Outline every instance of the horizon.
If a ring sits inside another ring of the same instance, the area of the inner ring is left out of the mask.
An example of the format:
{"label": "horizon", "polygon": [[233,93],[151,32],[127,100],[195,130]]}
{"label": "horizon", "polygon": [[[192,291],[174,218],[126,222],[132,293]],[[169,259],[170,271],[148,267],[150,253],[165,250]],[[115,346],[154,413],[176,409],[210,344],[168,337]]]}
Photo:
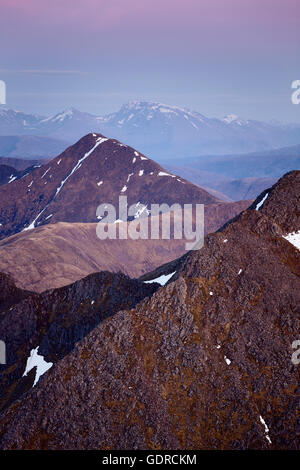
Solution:
{"label": "horizon", "polygon": [[201,110],[184,106],[180,106],[176,104],[142,99],[144,100],[132,100],[121,103],[118,108],[114,108],[111,112],[104,113],[90,112],[73,105],[65,108],[59,108],[54,112],[50,114],[32,112],[22,109],[13,108],[2,104],[0,104],[0,110],[12,111],[19,113],[30,115],[35,115],[41,118],[49,118],[54,117],[68,111],[76,111],[84,114],[88,114],[95,117],[104,117],[119,112],[123,107],[134,104],[143,103],[168,107],[172,108],[176,108],[179,110],[198,113],[209,119],[215,119],[222,120],[227,117],[232,116],[241,120],[263,122],[270,124],[274,123],[283,124],[300,124],[300,120],[280,120],[274,117],[269,119],[260,119],[250,118],[245,115],[237,115],[234,113],[229,112],[221,116],[204,114]]}

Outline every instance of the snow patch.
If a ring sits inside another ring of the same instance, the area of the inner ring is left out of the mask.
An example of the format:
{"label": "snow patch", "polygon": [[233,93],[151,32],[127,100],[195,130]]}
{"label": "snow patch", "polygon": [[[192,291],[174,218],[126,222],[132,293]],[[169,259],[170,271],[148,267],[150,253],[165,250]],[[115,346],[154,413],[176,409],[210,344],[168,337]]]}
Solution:
{"label": "snow patch", "polygon": [[18,178],[15,176],[11,175],[10,177],[10,181],[9,179],[8,184],[9,184]]}
{"label": "snow patch", "polygon": [[230,365],[231,364],[231,360],[225,356],[224,355],[224,359],[227,365]]}
{"label": "snow patch", "polygon": [[38,353],[39,345],[36,349],[32,349],[29,357],[27,360],[27,362],[25,370],[23,374],[23,378],[25,376],[35,367],[37,368],[36,373],[35,380],[33,386],[34,387],[37,383],[42,375],[50,369],[53,365],[54,364],[50,362],[48,363],[46,362],[43,356],[39,355]]}
{"label": "snow patch", "polygon": [[164,172],[162,172],[162,171],[158,173],[158,176],[169,176],[173,178],[177,176],[173,175],[172,175],[168,173]]}
{"label": "snow patch", "polygon": [[167,282],[176,272],[175,270],[173,273],[166,275],[162,275],[157,278],[148,281],[144,281],[144,283],[154,283],[154,282],[158,283],[162,286],[164,286]]}
{"label": "snow patch", "polygon": [[232,122],[236,121],[238,118],[238,116],[234,114],[230,114],[228,115],[223,118],[223,122],[228,123],[226,124],[230,124]]}
{"label": "snow patch", "polygon": [[260,414],[260,422],[264,425],[265,429],[266,438],[270,445],[272,442],[269,436],[269,429],[265,421]]}
{"label": "snow patch", "polygon": [[41,177],[42,180],[44,177],[48,172],[51,168],[50,166],[44,173]]}
{"label": "snow patch", "polygon": [[289,234],[285,236],[283,236],[287,241],[293,245],[299,250],[300,250],[300,230],[296,231],[298,232],[294,232]]}
{"label": "snow patch", "polygon": [[256,209],[257,211],[261,208],[268,197],[269,193],[266,193],[262,200],[256,205]]}

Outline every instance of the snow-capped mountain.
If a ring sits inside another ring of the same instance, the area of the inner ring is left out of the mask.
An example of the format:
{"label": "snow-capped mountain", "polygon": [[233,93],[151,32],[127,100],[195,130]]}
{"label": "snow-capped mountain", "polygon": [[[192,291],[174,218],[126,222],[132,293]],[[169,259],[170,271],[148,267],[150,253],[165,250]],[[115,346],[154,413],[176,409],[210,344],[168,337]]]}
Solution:
{"label": "snow-capped mountain", "polygon": [[71,142],[90,132],[93,132],[99,128],[98,117],[78,110],[74,108],[69,108],[57,114],[41,120],[38,125],[37,132],[42,135],[50,136],[54,136],[57,138]]}
{"label": "snow-capped mountain", "polygon": [[140,148],[142,152],[159,161],[184,157],[219,154],[247,153],[300,144],[300,124],[283,124],[276,122],[269,123],[253,120],[244,119],[233,114],[229,114],[221,119],[207,117],[198,112],[179,107],[154,102],[140,101],[135,101],[124,105],[117,112],[102,116],[97,116],[71,108],[50,117],[35,116],[4,109],[0,110],[0,135],[16,135],[14,134],[45,136],[71,142],[90,132],[98,132],[120,140],[134,147]]}
{"label": "snow-capped mountain", "polygon": [[37,115],[23,113],[23,112],[10,109],[0,106],[0,135],[9,135],[28,134],[26,133],[32,134],[38,127],[42,117]]}
{"label": "snow-capped mountain", "polygon": [[158,160],[203,155],[235,153],[244,153],[252,151],[259,151],[300,143],[300,125],[295,124],[287,125],[275,123],[268,123],[252,120],[247,120],[232,114],[227,115],[223,119],[209,118],[200,113],[183,108],[158,103],[144,102],[132,102],[125,105],[117,112],[106,116],[98,121],[104,133],[111,135],[139,148],[147,154]]}
{"label": "snow-capped mountain", "polygon": [[149,124],[156,123],[167,125],[173,122],[173,123],[183,118],[187,121],[187,125],[197,129],[199,128],[199,123],[203,123],[210,120],[198,112],[197,112],[175,106],[166,105],[161,103],[145,102],[134,101],[122,106],[119,112],[110,114],[99,120],[100,123],[113,125],[119,128],[123,128],[128,126],[133,127],[139,127],[145,124],[146,120]]}

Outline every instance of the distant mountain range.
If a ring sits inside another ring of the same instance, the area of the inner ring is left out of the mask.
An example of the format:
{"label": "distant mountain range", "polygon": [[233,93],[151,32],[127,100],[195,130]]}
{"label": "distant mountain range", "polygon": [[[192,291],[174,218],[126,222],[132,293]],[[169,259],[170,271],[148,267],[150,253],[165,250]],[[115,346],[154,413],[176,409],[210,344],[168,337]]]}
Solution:
{"label": "distant mountain range", "polygon": [[176,165],[193,170],[205,171],[224,176],[232,179],[251,178],[279,178],[286,172],[300,168],[300,144],[294,146],[271,150],[263,152],[257,152],[246,154],[217,155],[192,157],[188,159],[183,157],[175,162],[165,166],[169,166],[176,163]]}
{"label": "distant mountain range", "polygon": [[174,106],[144,101],[136,101],[125,105],[117,112],[103,116],[98,116],[82,112],[72,108],[49,117],[27,114],[11,110],[0,108],[0,136],[35,136],[51,138],[57,142],[41,141],[31,149],[27,146],[27,154],[22,156],[23,146],[19,145],[13,152],[2,153],[3,156],[12,155],[20,157],[48,157],[58,153],[53,149],[61,144],[61,141],[72,142],[90,132],[99,132],[113,138],[123,141],[160,162],[166,159],[173,159],[190,157],[201,155],[239,153],[247,153],[300,144],[300,124],[284,124],[277,122],[262,122],[254,120],[246,120],[231,114],[221,119],[209,118],[198,112]]}

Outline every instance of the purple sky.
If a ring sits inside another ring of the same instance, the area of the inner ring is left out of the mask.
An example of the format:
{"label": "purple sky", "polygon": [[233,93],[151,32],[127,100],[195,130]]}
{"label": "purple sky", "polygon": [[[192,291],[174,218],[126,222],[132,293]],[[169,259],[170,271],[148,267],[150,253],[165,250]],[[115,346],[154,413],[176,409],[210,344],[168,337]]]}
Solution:
{"label": "purple sky", "polygon": [[41,114],[53,113],[72,105],[84,111],[100,114],[113,111],[126,101],[134,99],[156,100],[189,107],[210,116],[221,116],[230,112],[251,118],[300,121],[300,106],[291,105],[291,82],[300,78],[300,0],[98,0],[0,0],[0,39],[1,49],[0,78],[7,82],[7,106]]}

